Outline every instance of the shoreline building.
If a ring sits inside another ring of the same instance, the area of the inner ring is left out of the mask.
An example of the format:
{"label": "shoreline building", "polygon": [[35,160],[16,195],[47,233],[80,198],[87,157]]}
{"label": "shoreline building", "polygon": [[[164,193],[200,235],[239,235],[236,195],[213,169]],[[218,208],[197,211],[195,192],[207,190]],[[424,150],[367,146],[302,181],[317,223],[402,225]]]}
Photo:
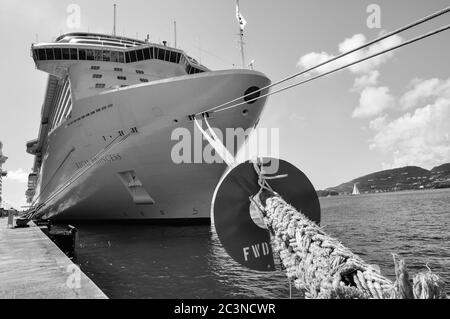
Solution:
{"label": "shoreline building", "polygon": [[6,176],[7,172],[2,170],[2,165],[5,163],[8,158],[7,157],[3,155],[2,151],[3,145],[1,141],[0,142],[0,209],[2,206],[2,178]]}

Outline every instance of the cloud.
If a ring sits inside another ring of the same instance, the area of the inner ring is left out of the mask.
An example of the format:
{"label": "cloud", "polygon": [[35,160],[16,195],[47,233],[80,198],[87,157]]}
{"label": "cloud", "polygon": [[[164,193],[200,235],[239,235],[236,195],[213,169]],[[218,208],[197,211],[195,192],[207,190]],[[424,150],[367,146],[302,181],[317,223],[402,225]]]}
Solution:
{"label": "cloud", "polygon": [[374,86],[378,84],[378,80],[380,75],[380,72],[376,70],[373,70],[368,73],[356,78],[353,86],[353,90],[357,91],[361,91],[365,88],[369,86]]}
{"label": "cloud", "polygon": [[389,87],[370,87],[370,86],[363,89],[361,93],[359,105],[353,112],[352,117],[355,118],[366,118],[378,115],[382,113],[385,110],[392,107],[394,104],[394,99],[389,92]]}
{"label": "cloud", "polygon": [[[381,73],[376,69],[388,60],[393,56],[393,52],[389,52],[376,57],[349,67],[348,70],[357,77],[351,90],[360,93],[359,105],[353,111],[352,118],[367,118],[379,115],[385,110],[392,107],[394,103],[394,99],[389,92],[389,88],[384,86],[376,87]],[[367,57],[403,42],[403,39],[398,34],[367,47],[357,51],[317,69],[311,72],[319,73],[326,72],[331,70]],[[332,54],[325,52],[312,52],[301,56],[296,66],[306,69],[310,68],[334,57]],[[344,40],[338,45],[338,50],[341,54],[352,50],[368,42],[366,38],[363,34],[356,34],[351,37]]]}
{"label": "cloud", "polygon": [[27,173],[22,169],[20,168],[14,171],[8,171],[6,179],[9,180],[25,184],[28,182],[28,173]]}
{"label": "cloud", "polygon": [[450,79],[446,81],[441,81],[436,78],[426,80],[421,80],[417,79],[412,82],[412,88],[401,97],[400,102],[402,109],[405,110],[411,109],[428,100],[438,96],[445,96],[450,97]]}
{"label": "cloud", "polygon": [[[390,47],[400,44],[403,40],[400,36],[396,35],[374,44],[365,49],[356,51],[356,52],[344,57],[344,62],[349,63],[361,59],[382,51]],[[390,52],[383,54],[365,61],[352,66],[348,69],[353,73],[358,74],[363,74],[371,72],[386,62],[393,57],[393,53],[391,50]],[[343,53],[362,45],[367,42],[365,36],[361,34],[357,34],[352,37],[343,41],[339,46],[339,51]]]}
{"label": "cloud", "polygon": [[[318,52],[312,52],[305,55],[300,58],[297,64],[297,67],[305,69],[308,69],[317,65],[333,58],[335,57],[325,52],[316,53]],[[333,69],[333,63],[329,63],[319,68],[314,70],[315,73],[318,73],[327,72]]]}
{"label": "cloud", "polygon": [[[314,71],[317,73],[325,72],[330,70],[369,56],[395,45],[400,44],[403,40],[400,36],[396,35],[372,45],[365,49],[359,50],[322,67]],[[348,68],[349,71],[355,74],[366,74],[374,70],[393,56],[393,52],[390,52],[354,65]],[[336,56],[326,52],[312,52],[301,56],[297,64],[297,67],[307,69],[334,57]],[[356,34],[351,37],[346,39],[337,46],[340,54],[347,52],[366,43],[366,37],[362,34]]]}
{"label": "cloud", "polygon": [[[355,77],[351,92],[357,92],[360,96],[358,105],[352,112],[352,118],[371,119],[368,126],[375,136],[370,140],[370,149],[392,154],[392,162],[386,162],[382,163],[383,168],[390,168],[413,165],[431,168],[436,165],[450,161],[450,78],[446,80],[433,79],[425,80],[417,79],[412,82],[406,92],[399,98],[393,97],[388,86],[379,86],[380,73],[378,68],[394,56],[392,51],[347,68]],[[393,36],[362,50],[358,51],[313,72],[323,72],[358,60],[404,42],[401,36]],[[334,57],[331,53],[323,52],[311,52],[301,57],[297,63],[297,67],[308,68]],[[340,43],[338,49],[340,53],[347,52],[367,42],[364,34],[356,34]],[[408,110],[411,112],[395,117],[388,111],[397,105],[399,110]]]}
{"label": "cloud", "polygon": [[384,167],[400,167],[410,165],[415,165],[430,168],[440,163],[448,162],[450,158],[450,96],[438,96],[432,103],[417,109],[412,113],[407,113],[400,117],[388,123],[381,125],[374,123],[373,127],[377,132],[371,143],[370,148],[393,153],[393,164],[384,163]]}
{"label": "cloud", "polygon": [[373,131],[378,131],[384,128],[386,124],[386,115],[382,116],[381,116],[371,121],[369,124],[370,129],[375,130]]}

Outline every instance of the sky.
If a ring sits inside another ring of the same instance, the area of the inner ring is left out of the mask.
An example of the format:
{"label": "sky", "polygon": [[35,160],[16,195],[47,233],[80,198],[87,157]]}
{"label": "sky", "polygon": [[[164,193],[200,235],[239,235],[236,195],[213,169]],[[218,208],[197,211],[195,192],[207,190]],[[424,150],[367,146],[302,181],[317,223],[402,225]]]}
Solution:
{"label": "sky", "polygon": [[[270,97],[260,123],[262,128],[280,128],[280,157],[293,163],[307,175],[318,190],[331,187],[369,173],[390,168],[415,165],[429,169],[450,161],[450,67],[448,61],[450,49],[450,30],[438,35],[368,62]],[[1,69],[0,138],[4,145],[3,153],[10,158],[2,168],[10,172],[4,183],[4,201],[16,207],[24,205],[27,176],[32,167],[33,157],[25,152],[25,143],[37,137],[47,75],[35,69],[29,48],[33,42],[50,42],[64,32],[84,31],[111,33],[113,26],[113,2],[118,5],[117,34],[143,39],[149,33],[151,42],[168,41],[171,46],[174,42],[173,21],[177,21],[177,45],[212,70],[229,69],[239,65],[240,61],[234,0],[167,0],[163,1],[141,0],[114,1],[104,0],[89,1],[39,0],[1,0],[0,13]],[[254,68],[266,74],[273,82],[334,56],[449,5],[449,1],[439,0],[338,0],[240,0],[240,9],[247,23],[245,30],[245,50],[248,61],[254,60]],[[357,55],[350,56],[347,61],[372,53],[449,23],[450,19],[449,14],[384,42]],[[73,5],[80,8],[80,26],[70,23]]]}

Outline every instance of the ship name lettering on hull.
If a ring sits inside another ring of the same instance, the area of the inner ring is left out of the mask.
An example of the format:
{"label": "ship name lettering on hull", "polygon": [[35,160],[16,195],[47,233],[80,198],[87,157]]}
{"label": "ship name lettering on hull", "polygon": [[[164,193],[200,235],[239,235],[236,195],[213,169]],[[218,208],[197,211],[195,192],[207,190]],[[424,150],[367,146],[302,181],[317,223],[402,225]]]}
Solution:
{"label": "ship name lettering on hull", "polygon": [[[95,164],[97,165],[101,165],[118,161],[122,160],[122,156],[121,158],[120,154],[111,154],[103,157]],[[78,169],[79,169],[85,166],[90,162],[89,160],[85,160],[85,161],[76,162],[75,165],[77,168]]]}

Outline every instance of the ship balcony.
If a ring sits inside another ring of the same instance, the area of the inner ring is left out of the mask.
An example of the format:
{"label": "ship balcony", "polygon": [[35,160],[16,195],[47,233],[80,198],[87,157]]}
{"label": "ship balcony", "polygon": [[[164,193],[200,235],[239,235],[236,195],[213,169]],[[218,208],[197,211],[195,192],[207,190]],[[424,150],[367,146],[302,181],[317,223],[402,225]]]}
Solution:
{"label": "ship balcony", "polygon": [[37,139],[30,141],[26,144],[27,149],[27,153],[31,154],[32,155],[38,155],[36,154],[40,153],[39,144],[39,140]]}

